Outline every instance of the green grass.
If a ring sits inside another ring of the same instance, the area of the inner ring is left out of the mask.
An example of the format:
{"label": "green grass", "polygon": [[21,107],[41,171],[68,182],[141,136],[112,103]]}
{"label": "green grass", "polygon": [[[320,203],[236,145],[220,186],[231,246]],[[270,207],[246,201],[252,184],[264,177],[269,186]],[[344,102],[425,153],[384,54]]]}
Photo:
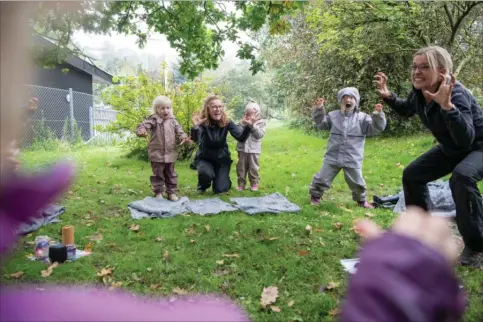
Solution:
{"label": "green grass", "polygon": [[[61,216],[62,223],[47,226],[21,240],[4,268],[3,283],[39,283],[90,284],[102,283],[96,275],[97,271],[108,265],[115,268],[112,275],[113,282],[123,282],[122,288],[138,293],[162,295],[171,294],[174,288],[201,293],[224,293],[240,304],[257,321],[269,320],[294,321],[335,320],[329,313],[340,304],[346,291],[347,275],[339,264],[339,259],[356,257],[358,239],[351,229],[353,220],[364,217],[365,210],[356,208],[342,175],[336,178],[325,202],[319,208],[308,205],[308,186],[314,173],[320,168],[327,141],[278,126],[269,129],[264,140],[261,161],[261,192],[235,192],[234,186],[225,199],[234,196],[258,196],[278,191],[303,208],[298,214],[264,215],[248,216],[242,213],[222,214],[210,217],[186,216],[164,219],[132,221],[126,207],[128,203],[151,194],[149,183],[150,167],[147,162],[125,158],[118,148],[93,148],[54,153],[24,152],[23,162],[31,168],[38,168],[66,155],[76,161],[78,174],[74,184],[61,202],[68,211]],[[364,171],[370,196],[392,194],[400,190],[402,170],[397,164],[405,165],[432,145],[432,137],[385,138],[379,137],[366,140]],[[41,270],[46,269],[43,264],[27,260],[25,256],[33,252],[31,243],[37,235],[47,235],[60,241],[60,227],[72,223],[76,230],[76,242],[81,249],[89,242],[89,236],[99,233],[104,239],[94,243],[94,253],[75,262],[59,266],[48,279],[41,277]],[[483,321],[483,295],[482,291],[483,271],[459,267],[458,271],[472,300],[466,316],[467,321]],[[196,199],[196,172],[189,169],[188,162],[178,162],[176,167],[179,177],[181,194]],[[280,307],[280,313],[260,309],[259,299],[265,286],[278,286],[279,297],[275,305]],[[396,216],[389,210],[374,210],[374,220],[386,228]],[[340,283],[340,287],[319,294],[319,287],[330,282]],[[8,278],[9,274],[22,270],[26,274],[19,280]],[[132,223],[139,224],[139,232],[133,232],[129,228]],[[307,225],[313,226],[313,233],[309,236],[304,232]],[[223,254],[240,254],[239,258],[224,257]],[[233,165],[231,178],[236,183],[235,169]],[[165,262],[162,255],[168,251],[169,261]],[[343,223],[339,230],[332,225],[337,222]],[[296,301],[291,308],[287,304],[291,301]],[[164,237],[161,242],[154,241],[158,237]],[[222,266],[216,263],[224,259]],[[151,290],[150,285],[159,285]]]}

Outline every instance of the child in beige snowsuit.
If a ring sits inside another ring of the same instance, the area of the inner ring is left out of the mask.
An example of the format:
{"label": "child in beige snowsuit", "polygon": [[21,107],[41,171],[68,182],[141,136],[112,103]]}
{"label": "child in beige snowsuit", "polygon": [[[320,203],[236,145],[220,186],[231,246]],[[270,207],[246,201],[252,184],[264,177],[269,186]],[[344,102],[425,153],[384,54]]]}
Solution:
{"label": "child in beige snowsuit", "polygon": [[378,134],[386,128],[386,121],[381,104],[376,104],[375,109],[371,116],[360,111],[359,106],[360,96],[358,90],[352,86],[340,90],[337,95],[340,109],[326,113],[324,107],[324,99],[320,98],[316,100],[312,114],[317,127],[321,130],[330,130],[329,140],[323,164],[319,172],[314,175],[310,187],[311,205],[319,204],[323,193],[329,189],[333,180],[339,172],[343,169],[345,179],[352,192],[352,198],[363,208],[374,208],[367,202],[366,185],[362,175],[362,166],[365,141],[365,137]]}
{"label": "child in beige snowsuit", "polygon": [[[259,120],[254,123],[248,138],[245,142],[237,142],[238,162],[236,168],[238,179],[238,191],[242,191],[245,189],[247,173],[251,187],[250,191],[258,191],[259,181],[260,183],[259,170],[259,160],[261,152],[261,141],[265,133],[266,124],[264,120]],[[256,102],[250,101],[245,108],[245,112],[244,119],[250,118],[255,115],[257,118],[260,113],[260,107]]]}
{"label": "child in beige snowsuit", "polygon": [[162,199],[164,190],[167,194],[168,200],[175,201],[179,200],[176,194],[178,189],[177,175],[174,168],[177,156],[176,149],[176,136],[180,139],[182,144],[192,141],[184,132],[181,126],[173,116],[171,100],[165,96],[157,96],[153,102],[153,108],[154,114],[150,116],[139,125],[136,130],[136,135],[142,137],[147,137],[147,130],[149,130],[151,135],[150,141],[148,147],[148,157],[151,162],[153,174],[150,178],[151,185],[157,199]]}

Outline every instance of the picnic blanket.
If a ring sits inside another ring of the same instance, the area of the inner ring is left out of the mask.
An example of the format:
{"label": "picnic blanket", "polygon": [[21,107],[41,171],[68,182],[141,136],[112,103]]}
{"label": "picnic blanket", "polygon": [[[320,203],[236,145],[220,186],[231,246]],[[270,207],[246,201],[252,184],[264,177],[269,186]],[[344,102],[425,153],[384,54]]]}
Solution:
{"label": "picnic blanket", "polygon": [[230,198],[230,201],[234,202],[239,209],[246,212],[250,215],[261,213],[272,213],[277,214],[283,212],[296,212],[300,211],[300,207],[292,203],[283,196],[279,192],[263,197],[252,197]]}
{"label": "picnic blanket", "polygon": [[[429,195],[427,200],[428,210],[433,216],[452,217],[456,217],[456,209],[448,181],[436,180],[438,181],[431,182],[427,184],[429,192]],[[406,207],[404,193],[400,191],[400,196],[395,206],[393,211],[397,213],[405,212]]]}
{"label": "picnic blanket", "polygon": [[148,197],[144,199],[131,202],[128,206],[132,219],[153,218],[168,218],[185,213],[191,213],[201,215],[215,215],[224,212],[243,211],[251,215],[259,213],[269,213],[296,212],[300,211],[300,207],[292,203],[279,193],[275,193],[264,197],[236,198],[229,199],[236,205],[233,205],[218,198],[214,198],[194,200],[190,200],[186,197],[182,197],[179,201],[174,202],[163,199],[159,200],[152,197]]}
{"label": "picnic blanket", "polygon": [[32,232],[38,230],[42,226],[60,221],[57,217],[65,212],[65,207],[57,205],[49,205],[48,207],[41,211],[41,216],[32,218],[27,222],[22,223],[17,230],[17,235],[25,235]]}

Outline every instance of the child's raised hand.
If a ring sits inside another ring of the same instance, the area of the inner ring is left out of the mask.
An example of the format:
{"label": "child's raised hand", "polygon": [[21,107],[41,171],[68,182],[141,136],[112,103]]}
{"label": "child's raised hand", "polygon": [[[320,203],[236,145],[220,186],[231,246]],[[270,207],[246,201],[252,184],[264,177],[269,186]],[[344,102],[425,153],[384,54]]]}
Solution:
{"label": "child's raised hand", "polygon": [[198,126],[206,121],[206,118],[201,118],[200,114],[196,113],[194,113],[192,117],[192,121],[195,126]]}
{"label": "child's raised hand", "polygon": [[319,110],[324,108],[325,100],[324,98],[317,98],[314,102],[312,106],[313,108],[318,109],[319,109]]}
{"label": "child's raised hand", "polygon": [[383,108],[383,105],[379,103],[377,104],[375,104],[374,107],[374,112],[378,113],[382,112]]}
{"label": "child's raised hand", "polygon": [[136,132],[137,135],[141,137],[145,137],[147,136],[147,132],[145,128],[144,127],[140,127],[142,128],[139,128]]}

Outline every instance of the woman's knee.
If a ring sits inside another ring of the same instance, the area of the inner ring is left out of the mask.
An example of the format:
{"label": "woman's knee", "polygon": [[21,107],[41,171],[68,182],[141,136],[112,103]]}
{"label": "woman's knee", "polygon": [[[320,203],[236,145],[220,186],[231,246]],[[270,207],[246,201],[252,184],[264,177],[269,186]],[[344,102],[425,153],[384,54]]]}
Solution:
{"label": "woman's knee", "polygon": [[406,167],[404,168],[402,176],[402,180],[405,182],[419,181],[418,180],[419,175],[421,172],[417,164],[411,163]]}
{"label": "woman's knee", "polygon": [[476,181],[473,177],[471,173],[473,171],[469,171],[468,167],[467,167],[463,165],[458,165],[453,171],[449,181],[451,189],[453,190],[455,189],[459,189],[463,188],[469,184],[471,185],[475,185]]}

